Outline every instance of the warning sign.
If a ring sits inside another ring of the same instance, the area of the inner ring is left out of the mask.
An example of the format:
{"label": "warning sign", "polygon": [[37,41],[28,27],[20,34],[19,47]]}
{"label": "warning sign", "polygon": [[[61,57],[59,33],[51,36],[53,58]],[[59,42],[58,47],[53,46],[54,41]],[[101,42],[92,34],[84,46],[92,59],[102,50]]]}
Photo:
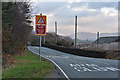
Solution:
{"label": "warning sign", "polygon": [[46,16],[38,15],[36,15],[36,24],[45,24],[46,26]]}
{"label": "warning sign", "polygon": [[40,19],[39,18],[38,23],[44,23],[44,22],[41,16]]}
{"label": "warning sign", "polygon": [[36,25],[35,34],[36,35],[46,35],[46,25]]}
{"label": "warning sign", "polygon": [[35,25],[35,35],[40,35],[43,36],[41,35],[46,35],[46,16],[42,15],[36,15],[36,17],[35,22],[36,20]]}

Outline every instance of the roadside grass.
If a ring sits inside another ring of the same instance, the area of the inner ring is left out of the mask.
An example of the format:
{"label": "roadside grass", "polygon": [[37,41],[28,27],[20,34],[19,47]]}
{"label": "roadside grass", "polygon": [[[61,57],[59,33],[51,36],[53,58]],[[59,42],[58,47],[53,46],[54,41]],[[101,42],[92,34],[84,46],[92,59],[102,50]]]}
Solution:
{"label": "roadside grass", "polygon": [[20,56],[15,57],[15,62],[12,67],[8,68],[7,70],[3,70],[2,74],[2,78],[43,78],[48,74],[50,73],[50,70],[55,70],[55,68],[53,64],[47,60],[43,58],[41,58],[42,62],[40,64],[39,61],[39,56],[36,55],[32,53],[28,50],[25,50],[25,54]]}

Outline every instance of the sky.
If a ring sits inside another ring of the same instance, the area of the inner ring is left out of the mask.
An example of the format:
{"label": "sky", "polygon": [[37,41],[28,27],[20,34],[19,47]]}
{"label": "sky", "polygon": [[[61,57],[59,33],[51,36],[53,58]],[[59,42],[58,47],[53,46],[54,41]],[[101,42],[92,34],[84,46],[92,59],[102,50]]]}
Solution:
{"label": "sky", "polygon": [[[55,32],[55,21],[57,22],[58,30],[58,34],[61,35],[68,36],[66,35],[74,34],[75,17],[77,14],[78,20],[78,32],[89,32],[96,33],[98,30],[101,33],[111,33],[118,32],[118,2],[85,2],[81,2],[81,0],[77,0],[77,2],[73,2],[70,0],[71,1],[61,2],[53,2],[55,1],[49,2],[32,2],[31,5],[32,11],[31,13],[33,16],[38,15],[41,13],[43,14],[41,15],[46,15],[47,17],[47,32]],[[31,25],[34,25],[35,17],[33,17],[32,20],[33,20],[33,24]]]}

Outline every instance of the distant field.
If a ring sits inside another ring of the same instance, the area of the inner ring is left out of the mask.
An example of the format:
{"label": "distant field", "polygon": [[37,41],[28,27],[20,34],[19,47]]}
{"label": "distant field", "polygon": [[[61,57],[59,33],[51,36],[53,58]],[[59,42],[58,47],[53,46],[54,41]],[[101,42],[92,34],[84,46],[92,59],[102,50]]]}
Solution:
{"label": "distant field", "polygon": [[54,65],[50,62],[45,59],[42,58],[42,62],[40,64],[39,61],[39,57],[36,55],[27,50],[25,50],[25,54],[21,56],[15,57],[15,63],[12,67],[7,69],[8,70],[3,70],[3,72],[2,77],[5,78],[42,78],[46,77],[46,75],[50,73],[51,70],[55,70]]}

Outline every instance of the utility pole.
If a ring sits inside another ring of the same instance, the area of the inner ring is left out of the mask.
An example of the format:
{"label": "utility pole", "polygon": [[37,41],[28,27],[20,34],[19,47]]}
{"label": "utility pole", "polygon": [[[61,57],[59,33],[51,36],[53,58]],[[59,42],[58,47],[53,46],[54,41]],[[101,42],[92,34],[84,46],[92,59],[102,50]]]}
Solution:
{"label": "utility pole", "polygon": [[97,47],[98,49],[99,41],[99,32],[97,32]]}
{"label": "utility pole", "polygon": [[75,49],[77,46],[77,14],[75,17]]}
{"label": "utility pole", "polygon": [[57,22],[55,22],[55,35],[56,39],[55,37],[56,41],[56,45],[57,43]]}

